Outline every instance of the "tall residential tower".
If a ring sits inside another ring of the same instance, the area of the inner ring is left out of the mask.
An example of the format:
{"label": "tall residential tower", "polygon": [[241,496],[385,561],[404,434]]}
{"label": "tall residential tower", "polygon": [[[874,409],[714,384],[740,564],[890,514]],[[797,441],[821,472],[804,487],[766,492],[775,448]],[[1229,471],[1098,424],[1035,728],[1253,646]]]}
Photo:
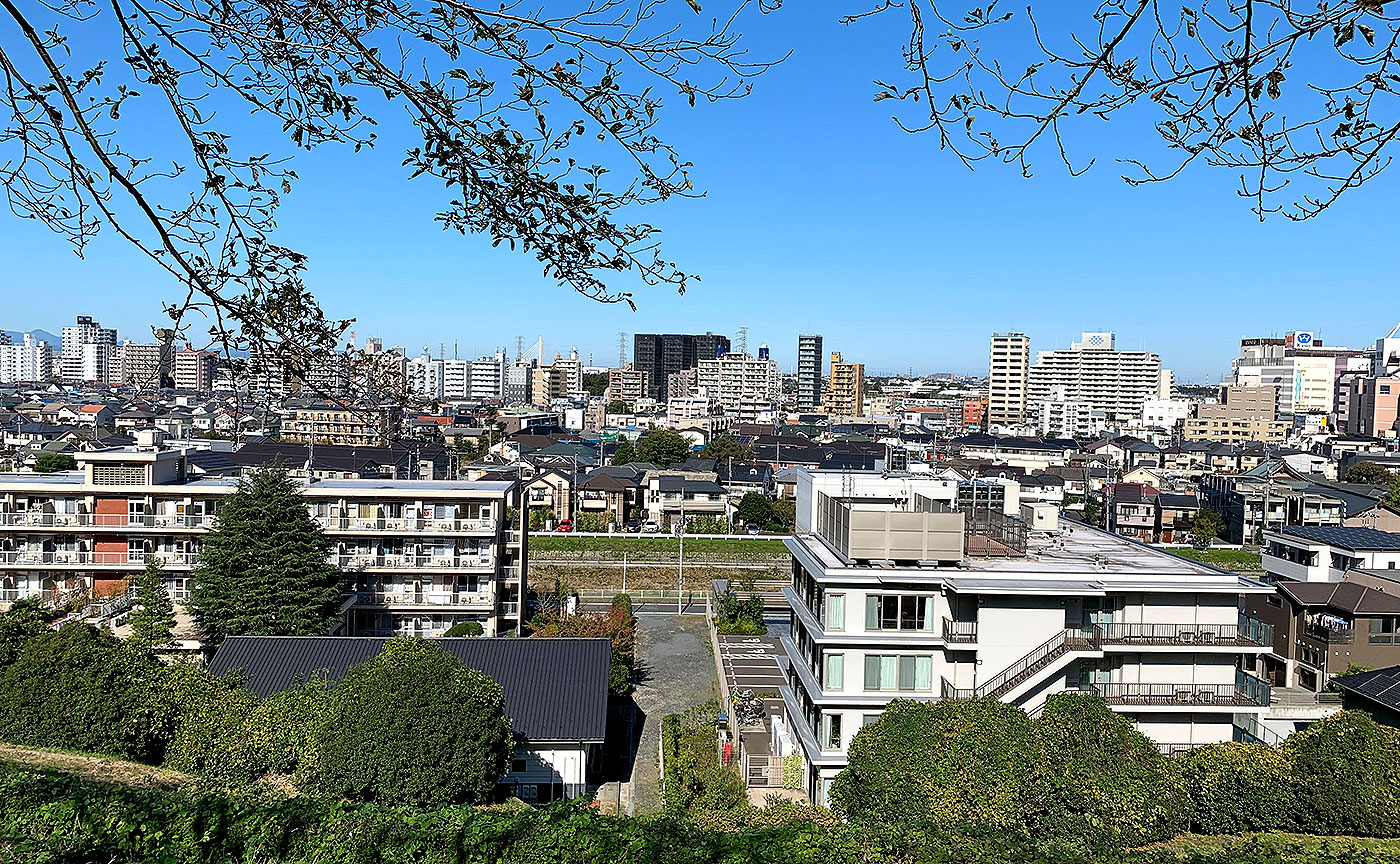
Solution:
{"label": "tall residential tower", "polygon": [[797,407],[799,411],[816,411],[821,408],[822,400],[823,336],[815,334],[798,336],[797,387]]}
{"label": "tall residential tower", "polygon": [[1026,418],[1027,381],[1030,361],[1030,338],[1022,334],[1012,332],[1005,334],[994,334],[990,343],[988,425],[1018,423]]}

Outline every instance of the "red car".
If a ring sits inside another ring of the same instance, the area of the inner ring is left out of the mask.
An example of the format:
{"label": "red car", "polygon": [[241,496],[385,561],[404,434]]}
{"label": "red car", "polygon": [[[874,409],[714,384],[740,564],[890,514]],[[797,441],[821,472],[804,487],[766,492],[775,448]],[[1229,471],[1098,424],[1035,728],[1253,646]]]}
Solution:
{"label": "red car", "polygon": [[556,528],[556,531],[560,533],[567,533],[573,531],[571,520],[565,519],[560,522]]}

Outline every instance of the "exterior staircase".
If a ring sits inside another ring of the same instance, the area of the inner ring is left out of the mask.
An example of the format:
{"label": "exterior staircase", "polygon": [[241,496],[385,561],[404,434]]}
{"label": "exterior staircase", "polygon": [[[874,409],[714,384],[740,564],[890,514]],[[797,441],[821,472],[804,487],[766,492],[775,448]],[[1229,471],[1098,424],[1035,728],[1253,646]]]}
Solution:
{"label": "exterior staircase", "polygon": [[1093,653],[1101,650],[1097,629],[1064,629],[1032,650],[994,677],[975,688],[955,688],[944,678],[942,698],[960,699],[983,698],[1003,698],[1035,678],[1042,672],[1060,666],[1059,661],[1075,653]]}

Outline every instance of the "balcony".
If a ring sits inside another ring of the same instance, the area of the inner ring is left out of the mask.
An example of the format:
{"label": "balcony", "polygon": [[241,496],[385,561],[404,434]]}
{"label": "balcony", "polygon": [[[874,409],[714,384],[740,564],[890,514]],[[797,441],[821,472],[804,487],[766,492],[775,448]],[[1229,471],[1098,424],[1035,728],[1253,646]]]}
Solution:
{"label": "balcony", "polygon": [[493,603],[489,592],[438,591],[423,591],[403,590],[383,592],[356,592],[357,605],[366,606],[383,606],[387,607],[404,606],[489,606]]}
{"label": "balcony", "polygon": [[1231,707],[1269,707],[1271,688],[1266,682],[1237,669],[1235,684],[1153,683],[1091,683],[1082,688],[1104,698],[1112,706],[1177,706],[1192,708],[1216,706]]}
{"label": "balcony", "polygon": [[948,618],[943,618],[943,638],[946,643],[975,643],[977,639],[977,621],[954,621]]}
{"label": "balcony", "polygon": [[152,553],[53,551],[2,551],[0,555],[0,565],[35,566],[80,566],[128,569],[144,567],[148,559],[154,559],[168,566],[191,567],[198,563],[198,552],[156,552]]}
{"label": "balcony", "polygon": [[1330,627],[1326,625],[1317,623],[1311,623],[1304,626],[1304,635],[1327,644],[1349,645],[1355,643],[1355,630],[1350,627]]}
{"label": "balcony", "polygon": [[1277,576],[1302,581],[1308,581],[1313,568],[1306,564],[1295,562],[1289,559],[1265,553],[1261,555],[1261,565],[1264,571]]}
{"label": "balcony", "polygon": [[95,514],[20,512],[0,513],[0,527],[65,529],[72,528],[107,528],[120,529],[143,528],[197,529],[211,529],[216,518],[212,515],[138,514]]}
{"label": "balcony", "polygon": [[1232,646],[1265,647],[1272,643],[1272,625],[1250,618],[1235,624],[1106,623],[1095,625],[1099,642],[1104,645],[1152,646]]}
{"label": "balcony", "polygon": [[428,569],[489,569],[494,566],[492,555],[477,556],[473,555],[447,556],[395,555],[338,555],[337,563],[341,570],[352,570],[407,569],[411,570]]}
{"label": "balcony", "polygon": [[356,533],[394,531],[415,532],[496,533],[498,522],[493,519],[428,519],[417,517],[376,517],[320,516],[315,519],[323,529],[329,532],[347,532]]}

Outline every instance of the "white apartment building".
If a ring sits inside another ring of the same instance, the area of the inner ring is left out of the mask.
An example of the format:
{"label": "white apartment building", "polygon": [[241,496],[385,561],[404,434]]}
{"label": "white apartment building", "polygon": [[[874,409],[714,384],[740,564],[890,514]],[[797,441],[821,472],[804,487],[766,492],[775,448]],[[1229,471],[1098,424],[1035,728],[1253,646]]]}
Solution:
{"label": "white apartment building", "polygon": [[29,382],[44,382],[51,376],[53,371],[53,356],[51,346],[46,342],[38,340],[31,334],[25,333],[22,345],[0,344],[0,383]]}
{"label": "white apartment building", "polygon": [[111,381],[111,362],[113,349],[117,344],[117,330],[103,327],[89,316],[77,316],[76,323],[61,329],[61,371],[65,380],[79,382],[93,381],[103,383]]}
{"label": "white apartment building", "polygon": [[1030,338],[1022,334],[1013,332],[1005,334],[993,334],[990,347],[988,405],[987,410],[988,423],[999,425],[1021,422],[1027,418],[1027,391],[1030,356]]}
{"label": "white apartment building", "polygon": [[[440,636],[455,623],[477,621],[492,635],[519,625],[524,579],[519,542],[507,532],[505,517],[517,494],[515,482],[300,478],[299,482],[311,514],[334,543],[332,559],[343,575],[346,600],[340,633],[375,636],[405,635]],[[0,606],[31,595],[53,602],[84,595],[99,599],[122,596],[129,580],[153,557],[166,567],[166,589],[178,603],[186,599],[204,539],[226,497],[236,491],[236,477],[187,477],[185,450],[156,444],[77,453],[78,470],[45,474],[0,474]]]}
{"label": "white apartment building", "polygon": [[422,356],[411,358],[407,361],[407,385],[410,393],[429,399],[444,399],[445,365],[443,360],[433,358],[425,346]]}
{"label": "white apartment building", "polygon": [[1046,438],[1091,438],[1100,435],[1108,426],[1106,411],[1086,401],[1068,399],[1064,386],[1055,387],[1051,398],[1038,402],[1034,414],[1039,433]]}
{"label": "white apartment building", "polygon": [[738,412],[742,405],[752,411],[759,402],[771,405],[781,401],[782,372],[778,364],[768,358],[759,358],[743,353],[729,353],[713,359],[701,359],[696,366],[696,384],[728,411]]}
{"label": "white apartment building", "polygon": [[115,349],[113,361],[113,376],[118,383],[143,389],[154,389],[162,386],[162,378],[171,374],[172,368],[170,349],[159,344],[138,344],[128,340]]}
{"label": "white apartment building", "polygon": [[493,356],[484,356],[470,363],[467,376],[466,398],[480,401],[504,398],[506,388],[506,376],[508,366],[504,352],[499,352]]}
{"label": "white apartment building", "polygon": [[452,359],[442,361],[442,398],[447,399],[455,399],[464,400],[468,398],[471,361]]}
{"label": "white apartment building", "polygon": [[1163,382],[1171,380],[1164,376],[1159,356],[1154,353],[1116,350],[1116,335],[1111,332],[1084,332],[1080,341],[1072,344],[1069,350],[1040,351],[1028,372],[1027,401],[1033,407],[1045,401],[1056,399],[1056,393],[1064,392],[1063,400],[1084,403],[1103,412],[1110,423],[1135,423],[1141,415],[1143,404],[1148,398],[1170,398],[1171,392],[1162,393]]}
{"label": "white apartment building", "polygon": [[1140,421],[1140,425],[1146,428],[1157,428],[1172,430],[1190,415],[1191,405],[1190,400],[1170,398],[1151,398],[1144,401]]}
{"label": "white apartment building", "polygon": [[826,804],[829,784],[846,764],[848,747],[859,728],[876,720],[891,699],[997,698],[1035,713],[1051,695],[1068,691],[1096,693],[1166,750],[1229,741],[1253,727],[1271,703],[1269,684],[1247,672],[1273,640],[1269,626],[1239,613],[1242,594],[1272,592],[1272,587],[1077,524],[1057,525],[1050,508],[1026,505],[1039,532],[997,512],[957,510],[955,483],[912,475],[856,474],[795,469],[797,513],[795,533],[784,541],[793,557],[793,584],[783,590],[791,610],[791,635],[781,639],[789,664],[787,685],[781,688],[788,723],[803,761],[803,782],[813,803]]}
{"label": "white apartment building", "polygon": [[206,392],[212,391],[215,365],[215,355],[211,352],[187,347],[173,354],[173,380],[176,389]]}

